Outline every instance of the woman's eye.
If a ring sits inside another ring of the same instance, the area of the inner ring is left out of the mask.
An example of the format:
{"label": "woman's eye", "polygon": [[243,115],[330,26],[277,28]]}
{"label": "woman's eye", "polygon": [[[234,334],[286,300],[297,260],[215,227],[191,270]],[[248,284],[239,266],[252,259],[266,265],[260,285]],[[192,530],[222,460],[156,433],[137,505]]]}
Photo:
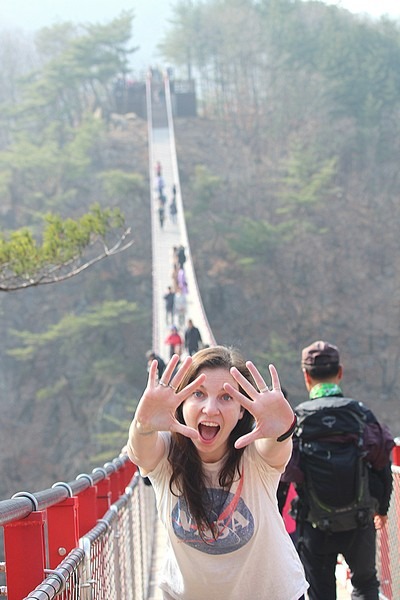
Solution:
{"label": "woman's eye", "polygon": [[201,390],[197,390],[193,393],[194,397],[198,398],[202,398],[203,396],[203,392],[199,391]]}
{"label": "woman's eye", "polygon": [[222,398],[224,401],[228,401],[232,399],[232,398],[233,397],[228,394],[224,394],[222,397]]}

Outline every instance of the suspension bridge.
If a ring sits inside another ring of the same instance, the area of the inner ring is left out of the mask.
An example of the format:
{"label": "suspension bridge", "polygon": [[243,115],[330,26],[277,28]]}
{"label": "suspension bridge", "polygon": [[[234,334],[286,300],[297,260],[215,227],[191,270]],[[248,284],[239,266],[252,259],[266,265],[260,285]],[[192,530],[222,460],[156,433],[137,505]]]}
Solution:
{"label": "suspension bridge", "polygon": [[[0,502],[0,516],[4,561],[0,566],[0,595],[11,600],[74,600],[159,600],[163,597],[157,587],[157,576],[165,546],[165,537],[157,516],[153,490],[144,481],[126,455],[122,454],[90,473],[81,473],[71,482],[57,482],[49,489],[34,493],[18,492],[11,499]],[[146,83],[146,100],[148,129],[153,268],[153,350],[167,360],[169,351],[165,342],[167,331],[163,294],[170,284],[173,265],[173,249],[183,245],[186,255],[185,271],[188,287],[186,314],[200,330],[204,344],[212,345],[216,343],[205,313],[196,279],[185,222],[175,145],[170,81],[168,77],[158,80],[150,77]],[[380,599],[400,600],[400,444],[393,451],[394,486],[387,528],[378,533],[377,564],[381,586]],[[162,176],[166,187],[176,186],[177,217],[160,223],[158,183],[155,165],[159,162],[162,166]],[[338,585],[338,598],[349,598],[346,565],[341,565],[341,581]]]}

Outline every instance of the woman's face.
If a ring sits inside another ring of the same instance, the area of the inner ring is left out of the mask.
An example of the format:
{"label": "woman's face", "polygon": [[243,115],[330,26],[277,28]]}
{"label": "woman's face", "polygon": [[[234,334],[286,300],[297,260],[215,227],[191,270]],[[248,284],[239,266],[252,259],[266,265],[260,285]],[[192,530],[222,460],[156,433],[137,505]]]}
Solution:
{"label": "woman's face", "polygon": [[201,439],[193,441],[203,462],[215,462],[223,458],[228,448],[228,441],[230,434],[243,414],[243,409],[238,401],[232,398],[223,388],[223,384],[228,382],[238,390],[238,385],[227,369],[222,368],[208,368],[200,370],[198,375],[204,373],[206,377],[205,381],[184,402],[182,408],[184,420],[186,425],[198,430]]}

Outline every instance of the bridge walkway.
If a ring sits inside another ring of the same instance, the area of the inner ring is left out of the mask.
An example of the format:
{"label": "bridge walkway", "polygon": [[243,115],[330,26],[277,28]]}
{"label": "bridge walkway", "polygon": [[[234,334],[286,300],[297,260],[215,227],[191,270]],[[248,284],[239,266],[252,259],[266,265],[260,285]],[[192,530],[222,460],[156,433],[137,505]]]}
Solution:
{"label": "bridge walkway", "polygon": [[[159,85],[148,80],[147,85],[150,197],[152,228],[153,293],[153,349],[165,359],[169,358],[168,349],[164,342],[169,329],[166,324],[165,309],[163,297],[168,287],[173,284],[172,272],[173,268],[173,247],[184,246],[187,259],[184,268],[188,284],[187,305],[185,326],[188,318],[192,319],[195,326],[199,328],[204,344],[215,345],[215,341],[203,307],[196,279],[185,221],[175,144],[171,99],[168,79],[163,82],[162,94],[156,93]],[[159,202],[156,167],[158,161],[161,165],[167,200],[164,227],[160,225],[158,212]],[[176,185],[177,222],[173,224],[169,212],[169,205],[172,195],[172,185]],[[180,326],[179,333],[183,337],[185,327]]]}
{"label": "bridge walkway", "polygon": [[[146,92],[147,102],[149,158],[150,196],[152,236],[153,328],[153,348],[166,362],[169,357],[169,350],[164,341],[170,329],[166,322],[166,311],[163,297],[168,287],[173,285],[172,271],[173,267],[173,248],[183,245],[185,249],[186,261],[184,268],[188,286],[186,317],[184,327],[180,327],[175,317],[175,321],[182,339],[189,317],[199,330],[204,344],[215,345],[216,343],[204,310],[195,274],[184,214],[175,144],[171,99],[168,79],[161,83],[148,79]],[[162,600],[162,595],[157,585],[158,576],[166,546],[166,536],[162,525],[158,520],[155,524],[155,537],[149,594],[149,600]],[[161,227],[158,214],[159,200],[156,166],[159,161],[161,166],[167,200],[165,210],[165,226]],[[177,218],[175,224],[172,220],[169,211],[173,184],[176,187]]]}

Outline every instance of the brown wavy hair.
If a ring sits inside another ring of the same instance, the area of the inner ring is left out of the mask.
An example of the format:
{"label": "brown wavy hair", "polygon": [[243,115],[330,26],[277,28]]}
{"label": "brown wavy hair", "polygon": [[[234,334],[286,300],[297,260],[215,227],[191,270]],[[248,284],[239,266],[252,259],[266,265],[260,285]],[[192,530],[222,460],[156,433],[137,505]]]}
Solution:
{"label": "brown wavy hair", "polygon": [[[205,542],[205,531],[210,530],[214,538],[217,539],[216,525],[209,518],[211,503],[205,503],[208,496],[205,476],[201,460],[197,450],[191,439],[173,432],[168,459],[172,469],[172,473],[169,485],[171,493],[177,496],[182,495],[185,500],[191,515],[197,525],[200,536]],[[228,372],[233,365],[255,387],[255,382],[240,353],[234,348],[218,346],[203,349],[192,356],[193,361],[190,368],[177,389],[182,389],[196,378],[201,370],[208,369],[225,368]],[[228,438],[228,451],[219,475],[219,484],[227,493],[236,477],[241,477],[240,462],[244,449],[235,449],[234,444],[238,438],[250,432],[254,425],[253,416],[245,409],[243,416],[237,423]],[[184,423],[182,404],[176,410],[176,416],[179,422]],[[240,391],[247,396],[245,391],[239,386]]]}

